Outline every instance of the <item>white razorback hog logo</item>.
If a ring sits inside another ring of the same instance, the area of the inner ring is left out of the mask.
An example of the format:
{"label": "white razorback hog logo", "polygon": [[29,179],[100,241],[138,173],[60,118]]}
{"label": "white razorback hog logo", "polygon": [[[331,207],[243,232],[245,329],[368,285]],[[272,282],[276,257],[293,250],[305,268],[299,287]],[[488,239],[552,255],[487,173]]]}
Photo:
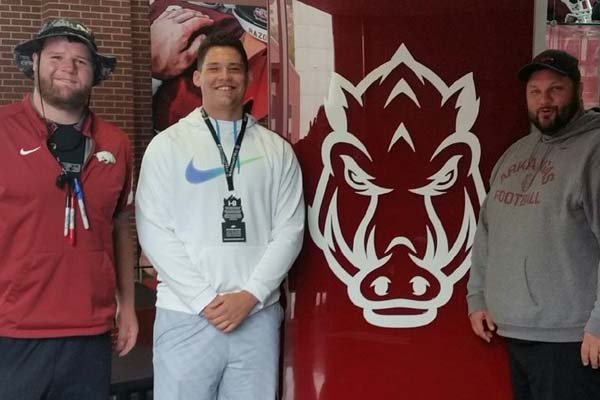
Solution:
{"label": "white razorback hog logo", "polygon": [[112,153],[107,151],[101,151],[96,153],[95,154],[95,155],[99,162],[102,162],[106,164],[114,164],[116,163],[116,159]]}
{"label": "white razorback hog logo", "polygon": [[324,254],[331,270],[347,287],[348,296],[353,304],[363,309],[363,317],[372,325],[391,328],[421,327],[430,323],[436,318],[439,309],[451,299],[455,284],[468,272],[478,210],[486,193],[479,170],[480,148],[478,139],[471,131],[479,112],[479,100],[476,95],[472,72],[468,73],[449,86],[430,69],[416,61],[405,46],[401,45],[391,59],[373,70],[356,87],[341,75],[333,74],[324,108],[331,131],[327,134],[321,149],[323,167],[313,201],[308,210],[308,220],[311,237]]}

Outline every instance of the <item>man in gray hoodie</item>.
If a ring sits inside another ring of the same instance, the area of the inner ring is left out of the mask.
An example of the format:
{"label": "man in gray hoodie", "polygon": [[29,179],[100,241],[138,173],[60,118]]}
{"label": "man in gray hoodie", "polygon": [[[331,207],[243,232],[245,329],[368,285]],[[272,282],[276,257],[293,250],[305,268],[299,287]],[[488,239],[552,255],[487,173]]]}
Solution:
{"label": "man in gray hoodie", "polygon": [[531,133],[514,143],[497,162],[490,179],[490,190],[481,210],[472,256],[472,262],[467,297],[472,330],[485,341],[490,342],[494,331],[507,340],[515,399],[568,400],[600,399],[600,304],[598,293],[598,273],[600,258],[600,111],[583,111],[581,96],[581,78],[577,59],[561,50],[546,50],[519,71],[519,78],[526,83],[526,95],[529,118],[533,126]]}

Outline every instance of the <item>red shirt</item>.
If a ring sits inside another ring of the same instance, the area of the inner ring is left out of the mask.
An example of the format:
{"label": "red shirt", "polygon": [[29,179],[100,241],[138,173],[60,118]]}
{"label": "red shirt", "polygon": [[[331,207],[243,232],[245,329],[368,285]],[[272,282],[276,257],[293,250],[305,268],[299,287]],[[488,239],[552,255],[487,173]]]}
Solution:
{"label": "red shirt", "polygon": [[113,218],[132,204],[132,150],[127,136],[118,128],[90,112],[83,124],[83,134],[92,140],[92,151],[84,166],[81,178],[90,230],[84,230],[79,209],[76,207],[76,244],[72,246],[63,234],[66,192],[54,183],[62,168],[49,150],[46,143],[48,131],[46,124],[31,104],[31,96],[27,95],[23,101],[0,108],[0,336],[27,338],[40,338],[99,334],[112,329],[116,307],[115,302],[116,277],[113,250]]}

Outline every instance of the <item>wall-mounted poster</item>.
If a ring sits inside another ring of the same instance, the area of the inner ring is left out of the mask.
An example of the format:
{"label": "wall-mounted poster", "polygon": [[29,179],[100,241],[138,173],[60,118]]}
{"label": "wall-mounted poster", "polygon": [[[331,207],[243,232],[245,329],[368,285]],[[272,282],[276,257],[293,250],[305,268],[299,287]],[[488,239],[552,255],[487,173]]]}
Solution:
{"label": "wall-mounted poster", "polygon": [[251,79],[246,95],[245,102],[252,101],[252,114],[260,121],[268,116],[268,78],[267,39],[267,21],[268,15],[266,7],[179,0],[157,0],[150,3],[152,75],[153,79],[153,113],[154,127],[157,132],[163,130],[177,121],[202,104],[201,90],[192,83],[192,75],[196,67],[196,53],[203,39],[212,32],[221,31],[240,38],[249,58]]}

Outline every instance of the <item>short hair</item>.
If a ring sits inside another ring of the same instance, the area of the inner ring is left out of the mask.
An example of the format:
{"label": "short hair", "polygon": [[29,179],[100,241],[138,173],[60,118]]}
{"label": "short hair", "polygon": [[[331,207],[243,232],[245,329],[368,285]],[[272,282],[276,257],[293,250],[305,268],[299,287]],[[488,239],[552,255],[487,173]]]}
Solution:
{"label": "short hair", "polygon": [[229,34],[221,32],[215,32],[208,35],[202,42],[198,50],[197,57],[197,68],[201,69],[208,50],[213,47],[229,47],[235,49],[240,54],[245,71],[247,73],[249,72],[248,57],[242,43],[239,39],[234,37]]}

